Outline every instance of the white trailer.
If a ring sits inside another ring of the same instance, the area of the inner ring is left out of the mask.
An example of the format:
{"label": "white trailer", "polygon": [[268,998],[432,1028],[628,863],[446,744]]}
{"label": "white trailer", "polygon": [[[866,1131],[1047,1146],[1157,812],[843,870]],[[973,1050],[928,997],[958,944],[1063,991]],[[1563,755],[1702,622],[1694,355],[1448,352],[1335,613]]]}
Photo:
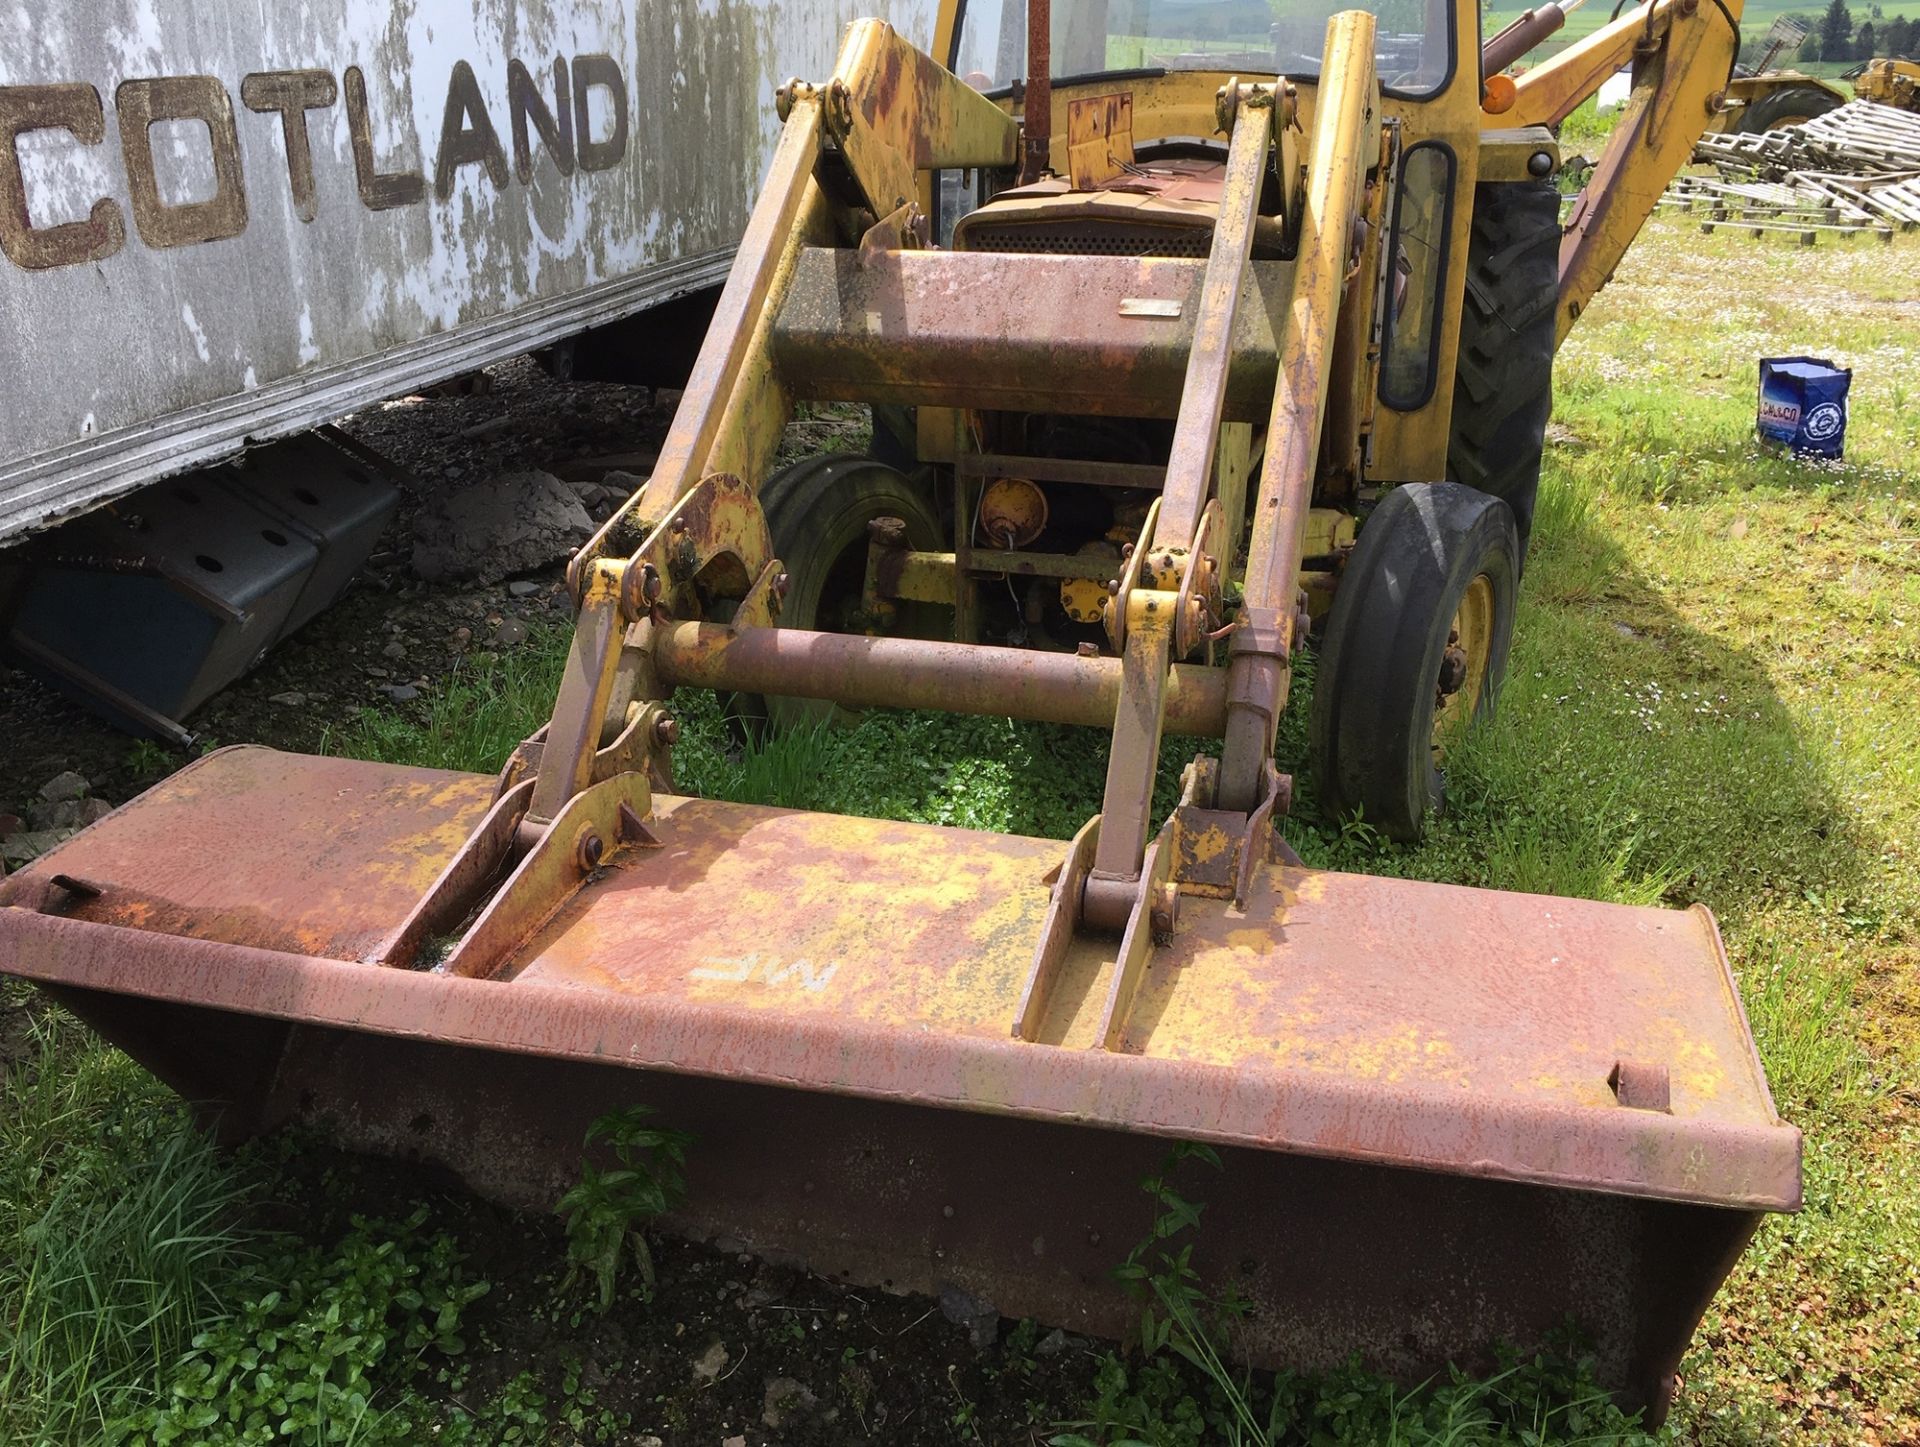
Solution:
{"label": "white trailer", "polygon": [[934,0],[492,0],[305,0],[297,5],[186,4],[179,0],[49,0],[0,8],[0,540],[47,526],[186,468],[719,283],[777,134],[771,92],[785,78],[825,76],[844,23],[879,9],[920,46],[933,44]]}

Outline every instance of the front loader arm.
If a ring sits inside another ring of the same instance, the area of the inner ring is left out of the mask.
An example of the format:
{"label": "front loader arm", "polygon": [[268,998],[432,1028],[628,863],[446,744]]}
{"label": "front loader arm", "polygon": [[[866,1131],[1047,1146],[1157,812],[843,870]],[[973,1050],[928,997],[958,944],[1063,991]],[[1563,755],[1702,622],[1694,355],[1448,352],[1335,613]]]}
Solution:
{"label": "front loader arm", "polygon": [[1568,221],[1561,243],[1556,343],[1560,342],[1607,280],[1721,104],[1740,41],[1739,22],[1743,0],[1650,0],[1518,78],[1514,104],[1497,118],[1502,126],[1558,125],[1625,64],[1633,65],[1634,85],[1623,112]]}
{"label": "front loader arm", "polygon": [[652,629],[701,615],[697,578],[715,595],[737,600],[736,627],[774,622],[784,581],[757,494],[793,408],[793,394],[769,358],[771,331],[803,251],[864,230],[913,230],[918,173],[936,168],[1013,165],[1018,127],[1003,111],[902,40],[885,22],[862,19],[848,28],[832,77],[822,86],[792,81],[778,95],[784,130],[655,470],[648,481],[570,561],[567,580],[580,612],[550,722],[510,762],[494,809],[381,954],[397,960],[433,931],[471,911],[478,889],[512,869],[445,963],[452,973],[483,976],[617,852],[648,847],[649,775],[661,776],[676,726],[657,701],[667,695],[653,676]]}

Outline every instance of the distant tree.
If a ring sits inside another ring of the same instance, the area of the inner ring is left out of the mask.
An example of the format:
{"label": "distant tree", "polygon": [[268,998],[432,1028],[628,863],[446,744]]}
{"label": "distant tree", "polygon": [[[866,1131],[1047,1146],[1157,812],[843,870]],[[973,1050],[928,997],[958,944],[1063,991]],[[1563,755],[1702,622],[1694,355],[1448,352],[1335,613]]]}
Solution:
{"label": "distant tree", "polygon": [[1830,0],[1822,18],[1819,32],[1822,56],[1828,58],[1845,58],[1850,56],[1854,27],[1850,10],[1845,0]]}
{"label": "distant tree", "polygon": [[1882,44],[1887,54],[1895,56],[1905,56],[1914,44],[1912,22],[1905,17],[1896,17],[1888,22],[1882,34]]}
{"label": "distant tree", "polygon": [[1818,63],[1822,58],[1822,48],[1819,30],[1810,31],[1797,52],[1797,59],[1804,63]]}
{"label": "distant tree", "polygon": [[1872,21],[1862,22],[1855,39],[1852,57],[1857,60],[1867,60],[1875,57],[1876,33]]}
{"label": "distant tree", "polygon": [[1872,19],[1879,20],[1884,18],[1883,13],[1882,5],[1878,3],[1871,4],[1870,14]]}

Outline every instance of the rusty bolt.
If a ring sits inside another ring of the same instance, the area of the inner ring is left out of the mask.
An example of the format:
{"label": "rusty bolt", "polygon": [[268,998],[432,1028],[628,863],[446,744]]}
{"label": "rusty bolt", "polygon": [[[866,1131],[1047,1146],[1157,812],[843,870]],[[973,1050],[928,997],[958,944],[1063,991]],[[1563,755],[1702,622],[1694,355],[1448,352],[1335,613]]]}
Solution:
{"label": "rusty bolt", "polygon": [[1116,577],[1106,581],[1106,590],[1109,595],[1117,595],[1119,588],[1119,581]]}
{"label": "rusty bolt", "polygon": [[676,534],[681,534],[686,532],[688,528],[688,524],[687,519],[683,516],[677,516],[672,521],[670,530]]}
{"label": "rusty bolt", "polygon": [[1164,941],[1173,935],[1177,922],[1179,899],[1178,884],[1168,882],[1157,887],[1150,908],[1150,922],[1155,938]]}
{"label": "rusty bolt", "polygon": [[910,545],[906,520],[895,516],[881,516],[871,520],[868,525],[869,536],[876,544],[889,549],[905,549]]}
{"label": "rusty bolt", "polygon": [[653,730],[655,741],[662,746],[670,747],[678,743],[680,735],[680,726],[676,718],[668,714],[662,714],[654,721]]}
{"label": "rusty bolt", "polygon": [[772,584],[772,590],[776,598],[784,600],[790,590],[791,582],[789,573],[782,572],[776,575]]}
{"label": "rusty bolt", "polygon": [[1097,658],[1102,654],[1098,644],[1084,641],[1078,644],[1076,650],[1078,656],[1084,658]]}
{"label": "rusty bolt", "polygon": [[1281,815],[1290,814],[1293,797],[1294,783],[1292,775],[1287,773],[1278,773],[1275,782],[1275,793],[1274,812]]}
{"label": "rusty bolt", "polygon": [[643,602],[650,606],[659,598],[661,591],[661,580],[658,572],[651,563],[643,563],[641,571],[640,592]]}
{"label": "rusty bolt", "polygon": [[604,855],[604,843],[597,832],[589,832],[581,838],[578,848],[578,857],[580,866],[585,872],[597,868]]}
{"label": "rusty bolt", "polygon": [[1131,542],[1122,544],[1121,553],[1123,558],[1130,558],[1135,550],[1135,544]]}

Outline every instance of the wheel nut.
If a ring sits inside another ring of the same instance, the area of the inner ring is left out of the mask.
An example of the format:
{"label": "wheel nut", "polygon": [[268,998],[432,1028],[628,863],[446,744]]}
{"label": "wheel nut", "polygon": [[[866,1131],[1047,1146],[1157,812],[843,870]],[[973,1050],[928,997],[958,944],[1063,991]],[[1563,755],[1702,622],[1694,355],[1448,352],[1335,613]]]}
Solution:
{"label": "wheel nut", "polygon": [[676,744],[680,736],[680,725],[675,717],[663,713],[655,721],[653,728],[654,737],[657,743],[663,746],[670,747]]}

